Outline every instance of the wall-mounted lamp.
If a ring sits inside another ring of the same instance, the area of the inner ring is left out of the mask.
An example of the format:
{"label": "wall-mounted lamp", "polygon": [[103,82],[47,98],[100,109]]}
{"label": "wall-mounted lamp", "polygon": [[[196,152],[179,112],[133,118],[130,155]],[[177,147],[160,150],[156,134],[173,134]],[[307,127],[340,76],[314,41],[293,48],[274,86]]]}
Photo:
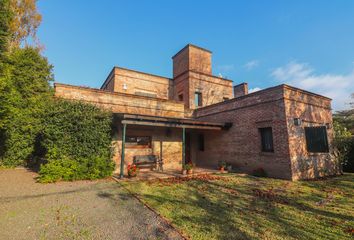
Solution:
{"label": "wall-mounted lamp", "polygon": [[127,84],[124,83],[123,86],[123,90],[127,90]]}
{"label": "wall-mounted lamp", "polygon": [[301,126],[302,121],[301,120],[300,118],[294,118],[294,125],[297,126]]}

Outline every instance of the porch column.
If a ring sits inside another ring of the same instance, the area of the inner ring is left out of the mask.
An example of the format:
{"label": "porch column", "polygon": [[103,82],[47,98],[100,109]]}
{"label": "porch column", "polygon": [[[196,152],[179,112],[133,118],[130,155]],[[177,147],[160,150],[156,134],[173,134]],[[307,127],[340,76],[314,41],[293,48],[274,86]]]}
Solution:
{"label": "porch column", "polygon": [[125,151],[125,146],[126,130],[126,125],[128,124],[123,124],[122,131],[122,142],[121,155],[120,172],[120,178],[123,178],[124,176],[124,167]]}
{"label": "porch column", "polygon": [[182,131],[182,167],[184,167],[185,163],[186,158],[185,160],[186,153],[185,150],[186,149],[185,138],[186,138],[185,135],[186,135],[185,133],[185,129],[183,126]]}

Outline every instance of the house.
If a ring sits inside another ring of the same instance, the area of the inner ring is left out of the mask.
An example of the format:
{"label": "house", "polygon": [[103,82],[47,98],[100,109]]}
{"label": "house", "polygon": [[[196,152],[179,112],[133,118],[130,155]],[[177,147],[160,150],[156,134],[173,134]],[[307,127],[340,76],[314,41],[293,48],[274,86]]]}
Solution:
{"label": "house", "polygon": [[211,51],[189,44],[173,56],[173,77],[169,78],[118,67],[114,67],[100,89],[96,89],[55,83],[55,96],[63,98],[85,101],[110,110],[115,114],[115,152],[116,172],[122,174],[126,172],[126,166],[133,161],[135,156],[157,156],[162,162],[163,169],[180,171],[184,163],[191,162],[199,167],[216,169],[219,160],[224,160],[240,171],[250,173],[261,167],[271,177],[293,180],[308,179],[340,173],[340,167],[333,154],[333,130],[331,110],[331,99],[314,93],[283,84],[248,94],[248,83],[240,83],[234,86],[231,80],[212,75]]}

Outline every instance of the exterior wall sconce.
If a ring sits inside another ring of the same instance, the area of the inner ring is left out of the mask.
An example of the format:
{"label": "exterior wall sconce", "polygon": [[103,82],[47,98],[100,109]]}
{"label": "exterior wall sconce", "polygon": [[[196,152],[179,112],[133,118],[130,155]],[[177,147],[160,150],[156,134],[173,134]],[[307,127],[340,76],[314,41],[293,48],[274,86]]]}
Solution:
{"label": "exterior wall sconce", "polygon": [[127,84],[124,83],[123,86],[123,90],[127,90]]}
{"label": "exterior wall sconce", "polygon": [[294,125],[297,126],[301,126],[302,122],[300,118],[294,118]]}

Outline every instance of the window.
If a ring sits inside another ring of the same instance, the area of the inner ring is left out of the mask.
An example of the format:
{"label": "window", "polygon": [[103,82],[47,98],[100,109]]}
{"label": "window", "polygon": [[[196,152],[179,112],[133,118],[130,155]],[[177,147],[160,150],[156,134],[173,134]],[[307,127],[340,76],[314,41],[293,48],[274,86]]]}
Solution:
{"label": "window", "polygon": [[126,139],[126,146],[129,148],[147,148],[151,147],[151,137],[147,136],[127,136]]}
{"label": "window", "polygon": [[198,147],[199,151],[204,151],[204,135],[203,134],[199,134],[198,137]]}
{"label": "window", "polygon": [[202,93],[198,92],[195,92],[195,106],[202,106]]}
{"label": "window", "polygon": [[274,152],[273,146],[273,142],[272,129],[271,127],[268,127],[264,128],[259,128],[260,134],[261,136],[262,152]]}
{"label": "window", "polygon": [[226,101],[230,99],[227,97],[223,97],[223,101]]}
{"label": "window", "polygon": [[183,101],[183,94],[179,94],[178,96],[178,100],[181,101]]}
{"label": "window", "polygon": [[328,152],[329,150],[328,146],[327,131],[325,126],[320,126],[318,127],[305,127],[305,133],[307,149],[308,152],[315,152],[313,153],[320,152]]}

